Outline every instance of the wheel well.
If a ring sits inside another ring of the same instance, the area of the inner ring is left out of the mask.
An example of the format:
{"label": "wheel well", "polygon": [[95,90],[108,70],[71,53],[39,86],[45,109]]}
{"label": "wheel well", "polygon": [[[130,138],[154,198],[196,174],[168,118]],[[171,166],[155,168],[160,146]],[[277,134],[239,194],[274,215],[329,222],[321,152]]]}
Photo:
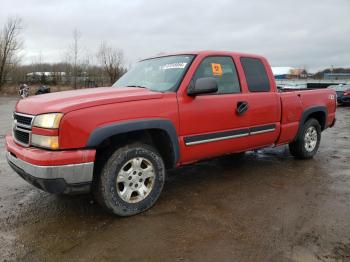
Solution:
{"label": "wheel well", "polygon": [[135,142],[141,142],[155,147],[163,159],[164,161],[165,167],[169,169],[175,167],[175,160],[174,149],[169,136],[165,130],[159,129],[148,129],[142,130],[129,132],[115,135],[108,138],[98,145],[96,149],[96,161],[99,162],[106,159],[114,152],[116,148]]}
{"label": "wheel well", "polygon": [[319,123],[321,127],[321,130],[324,130],[326,125],[326,117],[325,113],[321,111],[317,111],[312,113],[305,119],[304,123],[305,125],[306,121],[312,118],[316,119]]}

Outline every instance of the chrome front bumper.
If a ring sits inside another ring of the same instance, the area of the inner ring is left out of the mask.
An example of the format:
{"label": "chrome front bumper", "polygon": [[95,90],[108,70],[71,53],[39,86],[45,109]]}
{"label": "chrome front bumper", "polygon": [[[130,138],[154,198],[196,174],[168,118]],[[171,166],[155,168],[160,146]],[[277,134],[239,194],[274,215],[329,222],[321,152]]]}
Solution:
{"label": "chrome front bumper", "polygon": [[94,163],[92,162],[77,164],[54,166],[40,166],[31,164],[20,159],[8,152],[7,155],[7,160],[9,164],[24,180],[45,191],[52,193],[71,193],[86,192],[90,190],[90,186],[92,182],[93,176]]}

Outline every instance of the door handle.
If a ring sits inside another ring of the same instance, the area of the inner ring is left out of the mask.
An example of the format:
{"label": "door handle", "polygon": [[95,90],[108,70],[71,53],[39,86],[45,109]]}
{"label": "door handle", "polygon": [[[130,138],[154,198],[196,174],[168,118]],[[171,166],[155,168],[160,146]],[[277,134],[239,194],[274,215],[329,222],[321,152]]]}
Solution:
{"label": "door handle", "polygon": [[248,109],[249,107],[247,102],[245,101],[239,101],[238,103],[237,101],[237,105],[236,112],[239,116],[240,115],[244,114]]}

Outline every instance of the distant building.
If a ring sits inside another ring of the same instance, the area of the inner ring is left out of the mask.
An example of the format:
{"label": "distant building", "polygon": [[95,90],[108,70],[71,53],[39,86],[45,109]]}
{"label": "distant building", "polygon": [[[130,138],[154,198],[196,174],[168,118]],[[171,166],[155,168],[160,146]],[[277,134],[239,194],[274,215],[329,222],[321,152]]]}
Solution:
{"label": "distant building", "polygon": [[291,75],[290,73],[291,78],[305,79],[309,76],[308,75],[305,69],[295,68],[294,67],[291,71]]}
{"label": "distant building", "polygon": [[26,81],[30,83],[38,83],[40,82],[44,84],[61,81],[65,80],[66,76],[66,73],[64,72],[32,72],[26,74]]}
{"label": "distant building", "polygon": [[41,75],[50,76],[58,75],[63,76],[67,74],[64,72],[30,72],[32,73],[28,73],[27,76],[43,76]]}
{"label": "distant building", "polygon": [[324,73],[324,79],[327,80],[349,80],[350,78],[350,73]]}
{"label": "distant building", "polygon": [[291,67],[272,67],[273,74],[276,80],[277,79],[288,79],[288,77],[290,73],[293,68]]}
{"label": "distant building", "polygon": [[305,69],[296,68],[290,67],[272,67],[272,69],[275,79],[279,80],[288,79],[305,79],[309,76],[308,75]]}

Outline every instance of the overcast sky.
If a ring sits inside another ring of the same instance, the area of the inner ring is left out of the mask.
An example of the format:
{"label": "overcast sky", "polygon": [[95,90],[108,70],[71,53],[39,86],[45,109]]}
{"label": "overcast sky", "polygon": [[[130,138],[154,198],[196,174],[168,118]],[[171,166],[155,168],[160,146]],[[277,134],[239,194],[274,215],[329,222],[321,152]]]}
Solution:
{"label": "overcast sky", "polygon": [[337,67],[344,66],[350,67],[350,0],[207,0],[196,1],[184,0],[169,1],[161,0],[109,0],[105,1],[87,0],[0,0],[0,26],[4,23],[7,17],[17,15],[23,19],[24,29],[22,35],[24,42],[24,62],[29,63],[38,59],[40,53],[43,61],[54,62],[62,61],[65,51],[72,40],[72,31],[76,28],[82,33],[81,44],[86,52],[93,56],[102,39],[123,50],[128,64],[132,64],[139,59],[162,52],[214,49],[255,53],[266,56],[273,66],[290,66],[305,67],[312,70],[333,65]]}

